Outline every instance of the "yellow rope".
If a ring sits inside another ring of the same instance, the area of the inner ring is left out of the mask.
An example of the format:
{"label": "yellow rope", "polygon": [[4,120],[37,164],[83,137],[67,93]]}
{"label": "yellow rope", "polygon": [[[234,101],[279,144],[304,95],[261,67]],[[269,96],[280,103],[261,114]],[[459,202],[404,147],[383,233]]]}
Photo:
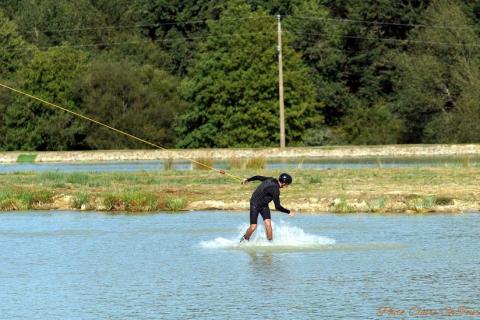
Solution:
{"label": "yellow rope", "polygon": [[[140,138],[133,135],[110,126],[99,121],[93,119],[81,114],[47,101],[27,93],[0,83],[0,86],[33,99],[37,100],[43,103],[53,107],[57,108],[81,118],[85,119],[92,122],[122,134],[151,146],[159,149],[168,151],[168,149],[156,144]],[[242,178],[224,171],[205,164],[190,158],[186,157],[178,156],[181,158],[192,162],[209,169],[228,176],[239,181],[243,181]]]}

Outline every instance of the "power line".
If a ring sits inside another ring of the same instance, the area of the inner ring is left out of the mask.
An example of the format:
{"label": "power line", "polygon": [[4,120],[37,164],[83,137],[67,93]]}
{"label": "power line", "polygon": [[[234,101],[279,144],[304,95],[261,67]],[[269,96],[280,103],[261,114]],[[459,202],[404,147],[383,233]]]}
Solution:
{"label": "power line", "polygon": [[257,17],[229,18],[225,18],[221,20],[210,19],[200,20],[190,20],[174,22],[156,23],[149,24],[129,25],[111,25],[96,27],[83,27],[67,29],[56,29],[34,30],[20,30],[21,33],[36,33],[40,32],[45,33],[47,32],[52,33],[64,33],[82,31],[101,30],[124,29],[134,29],[165,26],[176,25],[200,24],[204,24],[213,21],[234,21],[264,19],[274,19],[274,17],[268,16],[259,16]]}
{"label": "power line", "polygon": [[[344,35],[341,37],[350,39],[369,40],[388,42],[395,42],[405,44],[412,43],[417,44],[440,45],[453,46],[466,47],[464,46],[471,47],[480,47],[480,43],[460,43],[442,42],[432,41],[401,39],[392,38],[372,37],[368,37],[352,35]],[[321,36],[326,34],[324,33],[318,33],[298,32],[287,30],[285,32],[296,35],[302,35]],[[317,41],[300,40],[304,41],[316,43]]]}
{"label": "power line", "polygon": [[[204,36],[190,37],[183,37],[171,39],[161,39],[153,40],[133,41],[111,42],[104,42],[88,44],[74,44],[67,46],[73,48],[83,48],[105,46],[133,45],[138,44],[159,43],[176,42],[174,41],[208,39],[223,38],[236,36],[265,35],[274,34],[277,32],[273,31],[254,32],[244,33],[236,33],[217,35]],[[36,47],[19,49],[20,48],[8,49],[3,49],[3,51],[18,51],[33,50],[37,49],[42,50],[46,50],[52,48],[59,48],[65,45],[56,45],[54,46],[40,46]],[[274,40],[272,37],[272,41]]]}
{"label": "power line", "polygon": [[[87,44],[72,44],[68,47],[77,48],[106,47],[128,45],[135,45],[152,43],[165,43],[189,40],[216,39],[238,36],[265,35],[276,34],[276,31],[272,30],[273,31],[262,31],[243,33],[230,33],[215,35],[211,35],[187,37],[183,37],[166,39],[131,41],[109,42],[103,42]],[[472,48],[480,47],[480,44],[474,43],[455,43],[432,41],[405,39],[374,37],[369,37],[354,35],[342,35],[343,38],[365,40],[371,40],[385,42],[405,44],[409,43],[427,45],[440,45],[456,47],[474,47]],[[19,49],[15,48],[9,49],[3,49],[3,51],[22,51],[39,49],[40,50],[46,50],[52,48],[59,48],[64,45],[56,45],[54,46],[43,46]],[[324,36],[326,33],[301,32],[289,30],[284,30],[284,32],[296,35]],[[302,39],[301,41],[314,43],[317,41],[311,41]],[[274,41],[273,36],[271,41]]]}
{"label": "power line", "polygon": [[380,21],[375,21],[361,20],[351,19],[329,18],[318,17],[306,16],[299,16],[289,15],[288,17],[296,19],[313,20],[321,20],[338,22],[355,23],[359,23],[375,25],[384,25],[395,26],[410,27],[414,28],[419,27],[437,29],[441,29],[464,30],[470,30],[476,27],[472,26],[471,28],[467,27],[453,27],[438,25],[417,24],[407,23],[400,23]]}
{"label": "power line", "polygon": [[[249,20],[270,19],[274,22],[275,17],[271,16],[258,16],[256,17],[226,18],[221,20],[217,19],[191,20],[172,22],[146,24],[130,25],[111,25],[96,27],[83,27],[67,29],[56,29],[34,30],[20,30],[21,33],[36,33],[40,32],[45,33],[47,32],[52,33],[63,33],[83,31],[104,30],[127,29],[134,29],[167,26],[181,25],[198,24],[205,24],[211,21],[234,21]],[[306,16],[286,15],[281,18],[288,18],[306,20],[315,20],[330,21],[342,23],[352,23],[374,25],[383,25],[403,27],[411,27],[413,28],[418,27],[438,29],[467,30],[472,30],[468,27],[460,27],[452,26],[419,24],[409,23],[403,23],[380,21],[375,21],[355,19],[339,18]]]}

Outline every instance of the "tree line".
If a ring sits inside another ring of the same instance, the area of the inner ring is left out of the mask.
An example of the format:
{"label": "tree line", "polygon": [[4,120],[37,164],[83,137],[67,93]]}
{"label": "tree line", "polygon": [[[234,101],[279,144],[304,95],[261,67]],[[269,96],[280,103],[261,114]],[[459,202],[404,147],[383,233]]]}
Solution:
{"label": "tree line", "polygon": [[[193,148],[206,147],[252,147],[279,145],[277,15],[281,16],[283,46],[286,136],[287,146],[302,146],[352,144],[461,143],[480,142],[480,4],[476,1],[432,0],[390,0],[374,1],[352,0],[230,0],[226,1],[192,0],[79,0],[74,2],[66,0],[5,0],[0,5],[0,66],[1,82],[165,147]],[[145,146],[89,122],[50,108],[35,100],[0,89],[0,150],[71,150],[141,148]]]}

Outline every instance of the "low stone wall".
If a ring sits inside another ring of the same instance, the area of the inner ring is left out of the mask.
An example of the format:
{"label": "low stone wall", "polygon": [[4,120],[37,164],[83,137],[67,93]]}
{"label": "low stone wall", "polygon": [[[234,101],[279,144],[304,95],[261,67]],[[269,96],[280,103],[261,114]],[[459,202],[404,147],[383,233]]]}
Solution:
{"label": "low stone wall", "polygon": [[282,149],[278,148],[224,149],[191,149],[151,150],[116,150],[82,151],[36,152],[0,152],[0,163],[9,163],[16,162],[19,154],[37,154],[35,162],[89,162],[112,161],[158,160],[173,159],[173,160],[207,158],[220,160],[221,159],[263,157],[268,158],[315,158],[338,159],[381,157],[424,157],[447,156],[480,156],[480,144],[463,144],[461,145],[401,145],[367,146],[303,147]]}

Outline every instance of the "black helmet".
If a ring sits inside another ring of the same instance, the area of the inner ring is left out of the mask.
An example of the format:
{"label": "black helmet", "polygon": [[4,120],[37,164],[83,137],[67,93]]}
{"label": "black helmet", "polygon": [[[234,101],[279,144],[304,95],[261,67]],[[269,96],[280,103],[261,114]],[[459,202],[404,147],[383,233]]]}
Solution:
{"label": "black helmet", "polygon": [[292,178],[289,174],[285,173],[281,173],[283,174],[280,174],[278,181],[285,184],[291,184],[293,179]]}

